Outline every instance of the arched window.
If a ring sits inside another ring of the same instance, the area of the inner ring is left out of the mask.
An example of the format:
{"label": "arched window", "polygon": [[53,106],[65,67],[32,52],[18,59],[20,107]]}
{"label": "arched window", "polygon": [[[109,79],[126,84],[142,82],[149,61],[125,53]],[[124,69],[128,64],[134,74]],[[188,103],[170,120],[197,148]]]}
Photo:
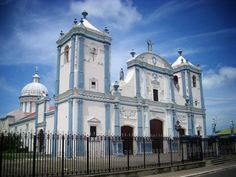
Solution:
{"label": "arched window", "polygon": [[64,49],[64,63],[68,63],[69,61],[69,46],[67,45]]}
{"label": "arched window", "polygon": [[196,87],[196,76],[194,74],[192,77],[193,87]]}
{"label": "arched window", "polygon": [[175,87],[179,90],[178,75],[177,77],[175,74],[174,79],[174,83]]}

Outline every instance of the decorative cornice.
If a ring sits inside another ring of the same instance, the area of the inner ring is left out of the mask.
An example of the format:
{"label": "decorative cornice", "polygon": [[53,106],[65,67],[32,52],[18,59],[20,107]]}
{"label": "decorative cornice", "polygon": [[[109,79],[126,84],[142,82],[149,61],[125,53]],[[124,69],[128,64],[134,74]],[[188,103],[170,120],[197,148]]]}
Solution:
{"label": "decorative cornice", "polygon": [[111,37],[104,33],[96,31],[89,29],[89,30],[83,27],[79,26],[74,26],[70,31],[58,39],[57,42],[56,42],[59,47],[71,39],[71,36],[76,35],[84,36],[84,37],[92,39],[102,43],[112,44],[111,43],[112,40]]}
{"label": "decorative cornice", "polygon": [[190,65],[184,65],[177,68],[174,68],[174,73],[183,71],[184,70],[190,71],[197,74],[201,74],[202,70],[199,68],[193,67]]}
{"label": "decorative cornice", "polygon": [[162,74],[165,74],[171,76],[173,75],[173,70],[167,68],[163,68],[149,64],[143,61],[138,60],[134,59],[135,60],[128,61],[127,64],[127,68],[130,68],[135,66],[141,68],[142,68],[155,72]]}

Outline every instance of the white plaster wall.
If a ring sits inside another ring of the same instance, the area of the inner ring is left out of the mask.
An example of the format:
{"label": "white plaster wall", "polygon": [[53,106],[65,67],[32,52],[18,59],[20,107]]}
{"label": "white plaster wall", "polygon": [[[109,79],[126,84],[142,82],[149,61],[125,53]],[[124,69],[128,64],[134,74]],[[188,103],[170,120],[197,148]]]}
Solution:
{"label": "white plaster wall", "polygon": [[[90,126],[96,126],[97,131],[97,135],[104,135],[105,133],[105,110],[104,103],[100,102],[90,101],[84,101],[84,134],[90,135]],[[94,118],[99,121],[99,123],[95,123],[89,121],[94,120]]]}
{"label": "white plaster wall", "polygon": [[[20,122],[16,124],[12,125],[10,125],[10,130],[11,132],[15,132],[15,127],[17,127],[17,132],[30,132],[34,133],[35,131],[35,119],[27,121],[23,122]],[[27,123],[28,125],[28,131],[27,128]]]}
{"label": "white plaster wall", "polygon": [[54,114],[52,114],[46,117],[46,133],[53,133],[54,127]]}
{"label": "white plaster wall", "polygon": [[44,121],[44,103],[42,103],[38,105],[38,123],[40,123]]}
{"label": "white plaster wall", "polygon": [[[84,62],[84,72],[85,90],[89,90],[99,92],[104,92],[104,45],[101,43],[88,39],[85,38],[84,45],[84,57],[85,55]],[[92,89],[91,86],[90,79],[94,79],[93,78],[97,80],[97,89]],[[97,54],[93,56],[91,53],[93,49],[94,48],[95,48],[97,52]]]}
{"label": "white plaster wall", "polygon": [[[69,40],[67,43],[63,45],[61,49],[60,66],[60,74],[59,89],[59,93],[62,93],[68,90],[69,88],[69,79],[70,71],[71,55],[71,43]],[[64,50],[67,45],[69,46],[69,61],[68,63],[64,63]]]}
{"label": "white plaster wall", "polygon": [[58,104],[58,126],[57,128],[59,133],[67,133],[68,131],[68,102],[64,102],[60,104]]}
{"label": "white plaster wall", "polygon": [[[127,74],[124,81],[120,81],[120,86],[119,88],[122,96],[127,96],[132,97],[136,96],[136,84],[135,80],[136,82],[135,73],[135,69],[134,67],[127,69]],[[142,88],[141,91],[142,93]]]}

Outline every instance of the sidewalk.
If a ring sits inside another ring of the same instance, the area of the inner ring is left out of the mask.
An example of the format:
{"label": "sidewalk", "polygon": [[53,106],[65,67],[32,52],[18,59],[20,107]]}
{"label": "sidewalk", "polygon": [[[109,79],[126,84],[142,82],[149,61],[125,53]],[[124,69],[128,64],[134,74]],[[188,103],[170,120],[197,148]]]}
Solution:
{"label": "sidewalk", "polygon": [[154,175],[149,175],[144,177],[187,177],[198,176],[203,174],[212,173],[216,171],[220,171],[229,169],[234,168],[236,168],[236,161],[234,162],[230,162],[218,165],[209,165],[205,167],[198,168],[187,170],[178,171],[166,173],[162,173]]}

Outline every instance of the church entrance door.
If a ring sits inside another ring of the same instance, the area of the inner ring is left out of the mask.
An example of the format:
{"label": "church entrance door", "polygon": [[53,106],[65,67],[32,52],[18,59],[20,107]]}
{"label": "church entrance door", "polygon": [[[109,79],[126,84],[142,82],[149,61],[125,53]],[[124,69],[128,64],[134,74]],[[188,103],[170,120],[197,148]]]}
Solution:
{"label": "church entrance door", "polygon": [[151,120],[150,121],[150,134],[152,142],[152,146],[153,152],[157,153],[159,148],[160,152],[164,151],[163,150],[163,125],[162,121],[155,119]]}
{"label": "church entrance door", "polygon": [[122,126],[121,129],[121,136],[123,143],[123,153],[126,154],[127,154],[129,150],[129,154],[133,154],[133,128],[129,126]]}

